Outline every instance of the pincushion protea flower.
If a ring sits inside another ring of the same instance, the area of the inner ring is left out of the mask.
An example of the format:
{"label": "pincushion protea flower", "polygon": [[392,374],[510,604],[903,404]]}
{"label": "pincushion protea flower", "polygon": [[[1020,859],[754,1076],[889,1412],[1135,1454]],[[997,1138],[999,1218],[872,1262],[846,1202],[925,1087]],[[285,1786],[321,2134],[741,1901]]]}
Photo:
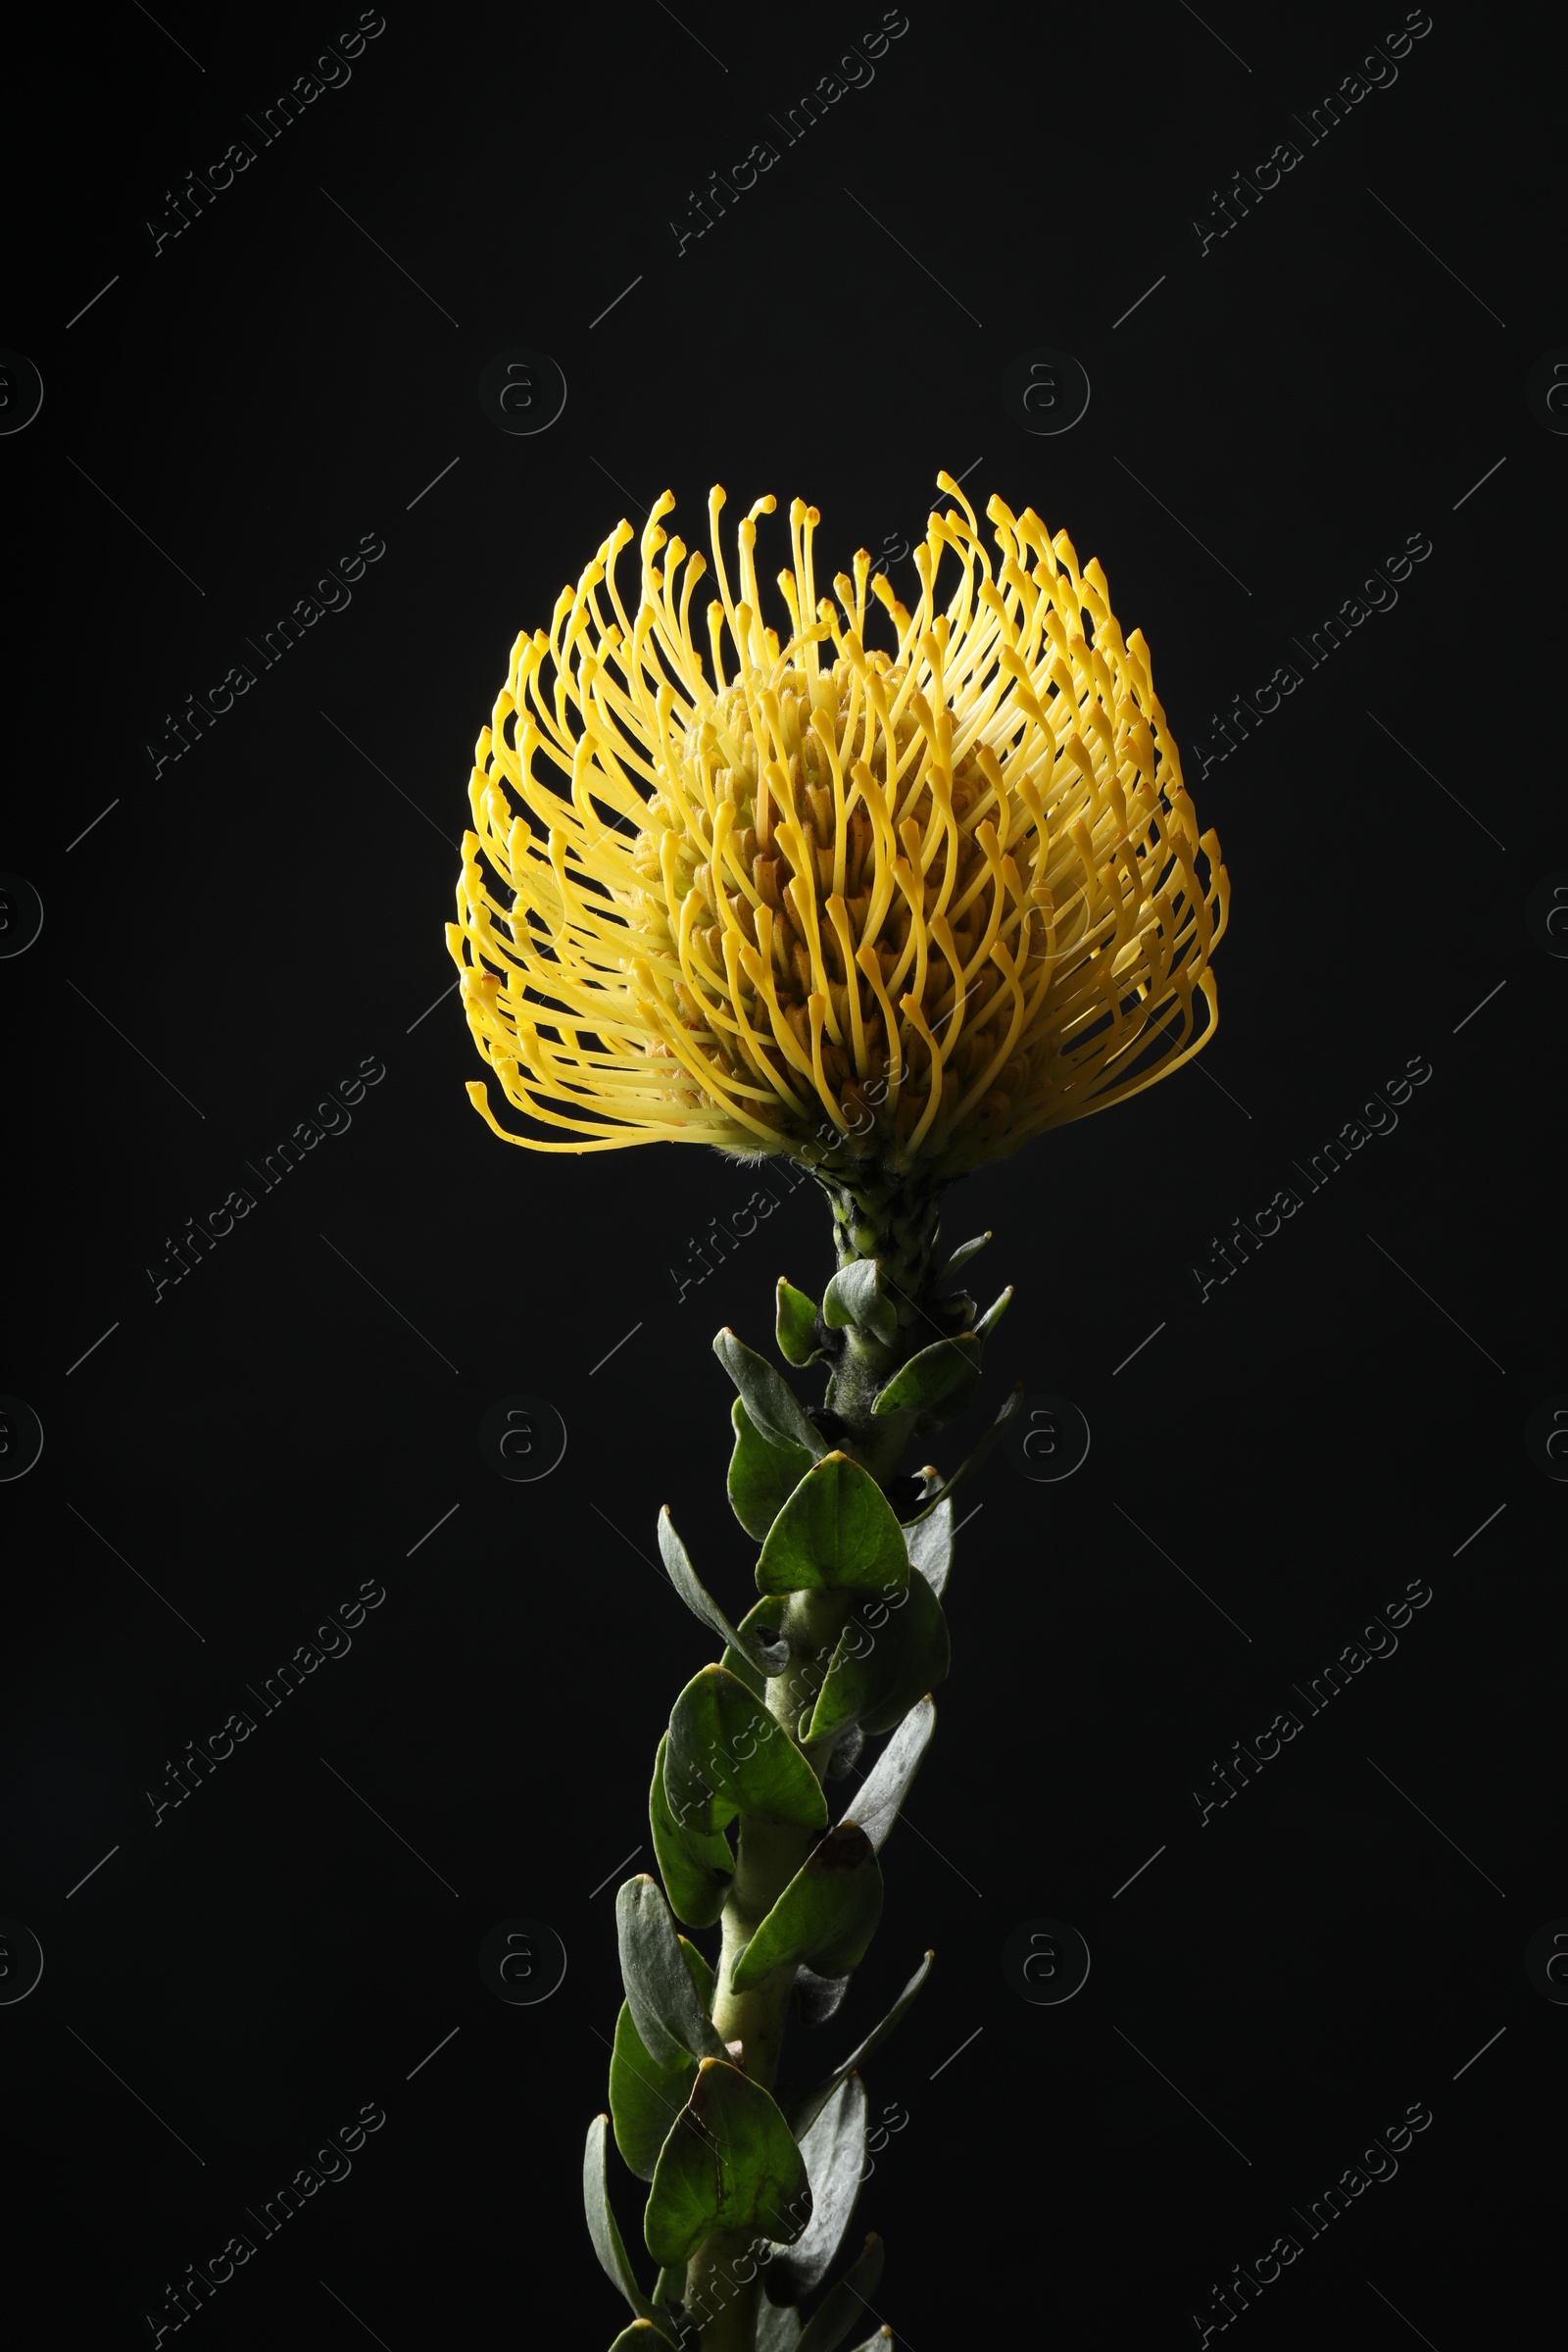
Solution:
{"label": "pincushion protea flower", "polygon": [[[690,610],[706,562],[662,531],[667,492],[643,530],[640,601],[628,615],[614,573],[632,530],[622,520],[541,632],[522,636],[476,756],[456,923],[447,927],[472,1035],[509,1102],[544,1134],[502,1129],[482,1082],[467,1091],[495,1132],[531,1150],[585,1152],[661,1139],[807,1162],[832,1201],[839,1267],[817,1301],[780,1277],[775,1340],[787,1365],[829,1370],[816,1406],[726,1328],[713,1345],[736,1389],[729,1499],[760,1550],[756,1602],[732,1616],[705,1588],[665,1509],[658,1542],[673,1586],[722,1652],[679,1692],[655,1761],[648,1819],[657,1869],[620,1886],[616,1920],[625,1991],[610,2071],[610,2110],[589,2129],[583,2191],[595,2252],[634,2315],[609,2352],[834,2352],[865,2325],[883,2266],[880,2238],[842,2251],[866,2155],[866,2064],[925,1983],[929,1952],[876,2031],[823,2080],[791,2073],[793,2031],[831,2019],[881,1915],[880,1852],[928,1741],[951,1652],[943,1597],[954,1556],[954,1494],[1010,1419],[1019,1390],[953,1474],[899,1466],[966,1409],[1009,1289],[983,1315],[956,1281],[989,1236],[939,1251],[938,1199],[966,1168],[1138,1092],[1201,1050],[1217,1020],[1210,957],[1227,920],[1228,885],[1213,834],[1200,834],[1139,633],[1124,641],[1101,567],[993,497],[994,566],[957,483],[937,477],[956,505],[930,518],[912,616],[862,550],[818,603],[811,562],[817,511],[793,504],[784,637],[764,621],[756,574],[757,504],[741,524],[732,589],[710,498],[715,586],[699,654]],[[610,2132],[628,2168],[649,2185],[642,2240],[658,2271],[649,2290],[613,2218]],[[867,646],[867,586],[892,619],[892,651]],[[723,1932],[710,1959],[675,1924]],[[996,2332],[976,2302],[960,2340]],[[958,573],[944,605],[938,575],[951,553]],[[854,1784],[835,1823],[827,1783]],[[891,1734],[869,1774],[856,1759]],[[856,2352],[887,2352],[886,2328]]]}
{"label": "pincushion protea flower", "polygon": [[[1142,1090],[1200,1050],[1218,1018],[1210,956],[1227,921],[1228,882],[1213,833],[1200,834],[1139,630],[1124,640],[1099,562],[1080,567],[1069,538],[991,499],[995,567],[967,498],[941,472],[953,500],[914,554],[922,594],[911,615],[862,550],[818,602],[812,572],[817,511],[796,500],[789,513],[793,565],[778,575],[790,633],[766,625],[756,574],[757,504],[739,527],[738,594],[727,575],[716,527],[725,493],[710,495],[716,598],[707,606],[707,658],[693,641],[691,599],[707,564],[660,526],[674,497],[660,498],[641,536],[641,599],[628,615],[614,573],[632,528],[622,520],[540,632],[517,637],[509,679],[476,749],[457,923],[447,929],[472,1035],[513,1106],[570,1142],[506,1133],[478,1081],[468,1095],[498,1134],[538,1151],[591,1152],[661,1140],[805,1157],[822,1169],[949,1177]],[[897,636],[892,653],[867,647],[867,578]],[[939,606],[939,573],[950,551],[958,565],[953,597]]]}

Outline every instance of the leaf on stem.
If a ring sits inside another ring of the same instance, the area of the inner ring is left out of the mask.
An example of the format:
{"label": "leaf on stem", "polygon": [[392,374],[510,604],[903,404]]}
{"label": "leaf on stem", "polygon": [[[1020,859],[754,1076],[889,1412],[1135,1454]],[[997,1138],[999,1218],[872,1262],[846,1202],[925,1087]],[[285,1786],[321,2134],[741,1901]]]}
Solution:
{"label": "leaf on stem", "polygon": [[827,1288],[822,1304],[822,1320],[831,1330],[854,1326],[865,1332],[885,1346],[891,1346],[897,1338],[898,1320],[896,1303],[884,1294],[878,1262],[871,1259],[857,1259],[834,1275]]}
{"label": "leaf on stem", "polygon": [[757,2352],[798,2352],[802,2329],[799,2314],[792,2307],[771,2305],[763,2299],[758,2310]]}
{"label": "leaf on stem", "polygon": [[846,1822],[823,1837],[782,1891],[731,1966],[730,1986],[738,1994],[756,1988],[775,1968],[808,1963],[819,1974],[834,1978],[851,1973],[864,1955],[880,1918],[883,1901],[882,1877],[873,1846],[858,1825]]}
{"label": "leaf on stem", "polygon": [[827,1824],[826,1800],[813,1770],[776,1720],[736,1676],[715,1664],[703,1667],[679,1695],[672,1712],[662,1769],[666,1804],[674,1821],[707,1837],[724,1829],[739,1811],[767,1812],[810,1830],[822,1830]]}
{"label": "leaf on stem", "polygon": [[797,1289],[781,1276],[777,1284],[776,1343],[786,1361],[798,1368],[807,1368],[823,1353],[816,1341],[816,1303],[808,1295]]}
{"label": "leaf on stem", "polygon": [[1005,1400],[994,1423],[984,1432],[969,1454],[951,1478],[940,1484],[923,1497],[918,1508],[909,1512],[901,1523],[906,1531],[927,1518],[957,1492],[959,1486],[983,1464],[1021,1402],[1023,1390],[1019,1383]]}
{"label": "leaf on stem", "polygon": [[773,1367],[744,1345],[727,1326],[714,1339],[712,1348],[737,1388],[752,1422],[761,1436],[776,1446],[801,1446],[816,1460],[827,1448],[794,1394]]}
{"label": "leaf on stem", "polygon": [[911,1566],[924,1576],[936,1596],[941,1597],[951,1566],[953,1546],[953,1519],[951,1498],[946,1496],[928,1516],[905,1526],[905,1540]]}
{"label": "leaf on stem", "polygon": [[973,1327],[973,1336],[982,1343],[988,1339],[1000,1321],[1013,1296],[1013,1286],[1009,1285]]}
{"label": "leaf on stem", "polygon": [[[824,2299],[797,2344],[796,2352],[836,2352],[858,2324],[862,2326],[869,2309],[869,2298],[876,2290],[883,2269],[884,2250],[880,2236],[870,2233],[859,2256]],[[892,2332],[884,2328],[857,2348],[858,2352],[888,2352]]]}
{"label": "leaf on stem", "polygon": [[621,1967],[627,2001],[639,2038],[660,2068],[673,2068],[685,2057],[724,2056],[725,2046],[701,2000],[663,1891],[649,1874],[639,1874],[623,1884],[616,1896],[616,1919]]}
{"label": "leaf on stem", "polygon": [[704,1833],[688,1822],[677,1822],[665,1793],[664,1769],[668,1740],[667,1733],[661,1738],[650,1794],[650,1821],[656,1859],[672,1909],[689,1927],[706,1928],[719,1920],[733,1874],[735,1857],[723,1833]]}
{"label": "leaf on stem", "polygon": [[657,2306],[679,2306],[683,2303],[687,2279],[687,2270],[685,2264],[669,2267],[662,2267],[656,2279],[654,2291],[654,2300]]}
{"label": "leaf on stem", "polygon": [[957,1247],[948,1257],[935,1278],[936,1285],[939,1289],[956,1278],[972,1261],[994,1237],[989,1231]]}
{"label": "leaf on stem", "polygon": [[927,1979],[934,1956],[928,1949],[920,1965],[885,2017],[833,2074],[794,2104],[788,2113],[792,2129],[803,2142],[815,2121],[842,2082],[852,2075],[887,2040],[913,2001]]}
{"label": "leaf on stem", "polygon": [[666,2268],[690,2259],[703,2240],[714,2231],[756,2230],[785,2244],[793,2244],[808,2224],[812,2200],[805,2161],[781,2112],[769,2093],[726,2061],[709,2060],[701,2064],[688,2101],[661,2152],[645,2215],[644,2233],[649,2252]]}
{"label": "leaf on stem", "polygon": [[915,1353],[875,1396],[871,1410],[878,1415],[912,1410],[944,1419],[955,1418],[969,1402],[979,1376],[980,1342],[971,1333],[939,1341]]}
{"label": "leaf on stem", "polygon": [[875,1849],[880,1850],[894,1823],[934,1730],[935,1708],[928,1694],[908,1710],[846,1811],[864,1831]]}
{"label": "leaf on stem", "polygon": [[839,1977],[820,1976],[808,1967],[802,1966],[797,1975],[792,1994],[798,2019],[803,2027],[810,2029],[826,2022],[838,2011],[850,1982],[849,1974]]}
{"label": "leaf on stem", "polygon": [[585,2213],[595,2251],[608,2278],[617,2286],[638,2318],[653,2328],[657,2317],[654,2306],[638,2285],[610,2204],[608,2186],[608,2157],[609,2118],[600,2114],[590,2125],[585,2148],[583,2178]]}
{"label": "leaf on stem", "polygon": [[[661,2147],[688,2099],[698,2060],[683,2049],[673,2065],[662,2066],[650,2053],[637,2031],[629,2002],[624,2002],[618,2016],[610,2072],[611,2110],[616,2146],[632,2173],[651,2182]],[[713,1999],[713,1973],[702,1954],[683,1936],[679,1942],[704,2010],[710,2013]]]}
{"label": "leaf on stem", "polygon": [[909,1577],[908,1555],[897,1518],[874,1478],[845,1453],[834,1450],[808,1470],[796,1487],[768,1531],[755,1576],[760,1592],[765,1594],[816,1590],[840,1590],[881,1594],[906,1588]]}
{"label": "leaf on stem", "polygon": [[865,2167],[867,2100],[859,2075],[850,2074],[842,2080],[809,2128],[799,2139],[812,2193],[811,2221],[792,2248],[778,2247],[762,2275],[770,2300],[798,2303],[817,2290],[836,2257],[855,2205]]}
{"label": "leaf on stem", "polygon": [[[780,1630],[784,1611],[781,1597],[763,1595],[742,1619],[737,1630],[751,1648],[761,1646],[765,1651],[781,1645],[787,1660],[788,1648]],[[752,1663],[750,1655],[727,1647],[718,1663],[753,1691],[755,1696],[765,1703],[767,1680]]]}
{"label": "leaf on stem", "polygon": [[659,1541],[662,1557],[674,1589],[696,1616],[720,1636],[728,1647],[746,1658],[758,1673],[768,1677],[782,1672],[789,1659],[788,1645],[781,1642],[766,1645],[738,1631],[709,1593],[698,1577],[665,1506],[660,1513]]}
{"label": "leaf on stem", "polygon": [[917,1700],[945,1679],[951,1665],[951,1645],[944,1613],[927,1580],[916,1574],[902,1593],[860,1602],[846,1621],[802,1739],[811,1744],[855,1721],[870,1736],[895,1730]]}
{"label": "leaf on stem", "polygon": [[736,1398],[731,1409],[736,1439],[728,1473],[727,1490],[733,1510],[746,1532],[759,1542],[763,1541],[791,1494],[816,1457],[802,1445],[776,1445],[762,1436],[747,1412],[741,1397]]}

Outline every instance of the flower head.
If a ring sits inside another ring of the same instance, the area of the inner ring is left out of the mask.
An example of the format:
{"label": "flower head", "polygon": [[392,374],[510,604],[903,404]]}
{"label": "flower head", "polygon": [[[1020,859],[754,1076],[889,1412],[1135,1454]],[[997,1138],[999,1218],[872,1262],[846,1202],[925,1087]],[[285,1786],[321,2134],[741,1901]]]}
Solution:
{"label": "flower head", "polygon": [[[1080,567],[1069,538],[992,497],[993,563],[968,499],[942,473],[951,500],[914,555],[921,596],[911,615],[862,549],[819,602],[812,573],[816,509],[791,506],[792,565],[778,574],[788,632],[767,625],[756,574],[757,520],[777,503],[764,497],[740,524],[733,584],[718,542],[722,489],[709,498],[715,587],[699,652],[690,608],[707,562],[660,526],[675,500],[661,496],[642,534],[640,598],[628,613],[614,572],[632,528],[623,520],[556,607],[550,630],[518,636],[507,684],[477,744],[456,923],[447,928],[472,1036],[511,1105],[566,1141],[507,1133],[477,1081],[468,1095],[499,1135],[537,1150],[586,1152],[662,1139],[793,1156],[847,1173],[865,1164],[943,1179],[1139,1091],[1200,1051],[1218,1019],[1210,956],[1227,921],[1228,882],[1213,833],[1200,834],[1139,630],[1124,641],[1099,562]],[[891,652],[868,646],[867,585],[893,626]],[[953,556],[954,592],[939,603],[939,573]]]}

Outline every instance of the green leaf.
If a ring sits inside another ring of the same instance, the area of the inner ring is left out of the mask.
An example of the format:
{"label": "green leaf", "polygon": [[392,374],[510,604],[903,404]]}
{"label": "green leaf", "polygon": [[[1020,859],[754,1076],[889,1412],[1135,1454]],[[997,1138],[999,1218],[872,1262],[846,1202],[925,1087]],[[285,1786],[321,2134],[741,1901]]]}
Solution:
{"label": "green leaf", "polygon": [[652,2180],[660,2149],[687,2100],[698,2063],[683,2052],[677,2063],[664,2068],[651,2058],[636,2030],[629,2005],[623,2001],[617,2022],[610,2069],[610,2101],[615,2144],[629,2169],[644,2180]]}
{"label": "green leaf", "polygon": [[869,1737],[896,1729],[912,1706],[946,1678],[952,1659],[946,1620],[927,1580],[915,1574],[902,1594],[862,1600],[852,1612],[843,1629],[808,1723],[802,1727],[802,1742],[811,1745],[856,1721]]}
{"label": "green leaf", "polygon": [[946,1260],[936,1278],[936,1286],[940,1288],[957,1277],[987,1245],[994,1235],[989,1230],[956,1249]]}
{"label": "green leaf", "polygon": [[[800,2339],[795,2352],[837,2352],[857,2325],[862,2325],[882,2274],[884,2251],[880,2236],[870,2233],[859,2256],[824,2299]],[[884,2352],[893,2339],[885,2327],[858,2347],[858,2352]]]}
{"label": "green leaf", "polygon": [[767,1813],[808,1829],[820,1830],[827,1825],[826,1802],[817,1777],[785,1731],[735,1676],[716,1664],[702,1668],[678,1696],[671,1718],[663,1767],[665,1798],[674,1820],[708,1836],[724,1828],[740,1811]]}
{"label": "green leaf", "polygon": [[746,1411],[742,1398],[737,1397],[731,1409],[736,1441],[729,1468],[727,1486],[731,1505],[746,1532],[759,1542],[763,1542],[780,1510],[815,1457],[802,1445],[775,1446],[761,1435]]}
{"label": "green leaf", "polygon": [[837,1978],[818,1975],[804,1964],[799,1971],[791,1993],[801,2026],[809,2030],[827,2022],[841,2005],[850,1982],[849,1974]]}
{"label": "green leaf", "polygon": [[808,2226],[811,2194],[804,2159],[781,2112],[769,2093],[726,2061],[705,2060],[699,2068],[689,2100],[661,2152],[645,2215],[644,2233],[650,2254],[666,2267],[688,2260],[710,2232],[754,2230],[791,2245]]}
{"label": "green leaf", "polygon": [[880,1918],[883,1900],[882,1875],[870,1840],[858,1826],[851,1822],[828,1832],[785,1887],[730,1968],[730,1987],[737,1994],[754,1989],[777,1967],[808,1963],[819,1974],[834,1977],[852,1972],[863,1956]]}
{"label": "green leaf", "polygon": [[855,2205],[865,2167],[867,2094],[858,2074],[845,2077],[800,2142],[812,2193],[811,2221],[792,2248],[779,2248],[762,2274],[769,2298],[799,2303],[817,2290],[836,2257]]}
{"label": "green leaf", "polygon": [[875,1415],[910,1410],[953,1418],[968,1403],[978,1377],[980,1345],[971,1333],[936,1342],[911,1357],[876,1395],[871,1407]]}
{"label": "green leaf", "polygon": [[672,1909],[689,1927],[706,1928],[719,1920],[733,1876],[734,1856],[727,1838],[720,1833],[704,1833],[688,1822],[680,1824],[671,1812],[665,1790],[664,1772],[668,1734],[661,1738],[650,1795],[650,1820],[656,1859]]}
{"label": "green leaf", "polygon": [[[915,1577],[908,1588],[911,1596],[902,1608],[891,1601],[885,1605],[894,1622],[878,1634],[879,1647],[886,1649],[892,1641],[884,1681],[876,1686],[876,1695],[869,1709],[858,1717],[868,1738],[895,1732],[913,1708],[947,1678],[951,1665],[951,1644],[946,1617],[924,1578]],[[877,1632],[882,1605],[874,1601],[861,1604],[858,1613]]]}
{"label": "green leaf", "polygon": [[654,2298],[656,2305],[680,2305],[684,2299],[687,2273],[685,2264],[671,2267],[662,2267],[655,2283]]}
{"label": "green leaf", "polygon": [[950,1570],[953,1546],[953,1519],[951,1499],[946,1499],[928,1517],[905,1527],[905,1539],[911,1565],[923,1575],[940,1599]]}
{"label": "green leaf", "polygon": [[776,1446],[801,1446],[816,1460],[826,1449],[826,1444],[808,1417],[796,1396],[773,1367],[745,1346],[727,1326],[714,1339],[712,1348],[737,1388],[752,1422],[761,1436]]}
{"label": "green leaf", "polygon": [[1013,1286],[1009,1285],[974,1326],[973,1336],[983,1343],[992,1333],[1001,1319],[1013,1296]]}
{"label": "green leaf", "polygon": [[798,2139],[805,2140],[813,2123],[844,2081],[857,2071],[889,2037],[926,1982],[934,1955],[929,1950],[888,2014],[832,2075],[789,2109],[789,2120]]}
{"label": "green leaf", "polygon": [[757,2322],[757,2352],[798,2352],[802,2329],[799,2314],[792,2307],[771,2305],[764,2299],[759,2308]]}
{"label": "green leaf", "polygon": [[653,2352],[654,2347],[674,2346],[676,2337],[648,2321],[639,2319],[618,2334],[610,2347],[608,2352]]}
{"label": "green leaf", "polygon": [[879,1852],[918,1768],[934,1729],[935,1709],[929,1696],[922,1697],[905,1716],[858,1792],[845,1810],[864,1831]]}
{"label": "green leaf", "polygon": [[808,1295],[796,1289],[782,1275],[777,1282],[776,1343],[785,1359],[794,1366],[805,1369],[823,1353],[816,1341],[816,1304]]}
{"label": "green leaf", "polygon": [[834,1330],[854,1326],[865,1331],[887,1347],[896,1340],[898,1324],[896,1303],[882,1292],[879,1264],[873,1259],[857,1259],[834,1275],[824,1296],[822,1311],[824,1323]]}
{"label": "green leaf", "polygon": [[764,1706],[766,1702],[766,1681],[754,1667],[744,1654],[726,1647],[721,1658],[716,1663],[737,1680]]}
{"label": "green leaf", "polygon": [[927,1518],[957,1492],[959,1486],[983,1464],[1021,1402],[1023,1390],[1019,1383],[1005,1400],[994,1423],[982,1435],[969,1454],[951,1478],[940,1484],[926,1494],[917,1510],[910,1513],[901,1524],[906,1531]]}
{"label": "green leaf", "polygon": [[[787,1660],[788,1648],[780,1631],[784,1610],[779,1597],[762,1596],[741,1621],[737,1630],[752,1649],[781,1647]],[[745,1685],[755,1696],[766,1703],[766,1678],[752,1665],[749,1653],[727,1648],[719,1663]]]}
{"label": "green leaf", "polygon": [[679,1936],[678,1940],[696,1988],[700,2004],[706,2014],[711,2015],[716,1988],[714,1969],[699,1948],[684,1936]]}
{"label": "green leaf", "polygon": [[609,2201],[608,2169],[609,2118],[602,2114],[590,2125],[585,2148],[583,2178],[585,2211],[593,2245],[606,2275],[618,2287],[637,2316],[652,2325],[656,2318],[655,2307],[638,2286]]}
{"label": "green leaf", "polygon": [[661,2069],[674,2068],[685,2057],[723,2056],[726,2048],[701,2001],[664,1895],[654,1878],[641,1873],[623,1884],[616,1896],[616,1920],[621,1967],[627,2001],[639,2038]]}
{"label": "green leaf", "polygon": [[[629,2002],[624,2002],[617,2021],[610,2072],[611,2110],[615,2142],[630,2170],[644,2180],[652,2181],[660,2149],[688,2099],[698,2061],[683,2049],[675,2063],[664,2067],[652,2057],[637,2031]],[[714,1988],[713,1972],[697,1948],[682,1937],[679,1941],[705,2013],[711,2010]],[[655,2303],[661,2299],[656,2285]]]}
{"label": "green leaf", "polygon": [[700,1581],[665,1507],[660,1513],[659,1540],[662,1556],[674,1588],[695,1615],[717,1633],[730,1648],[746,1658],[758,1673],[767,1677],[782,1672],[789,1659],[788,1645],[781,1642],[765,1646],[739,1633]]}
{"label": "green leaf", "polygon": [[813,1590],[838,1590],[881,1593],[906,1588],[909,1577],[908,1555],[897,1518],[874,1478],[846,1454],[834,1450],[805,1474],[769,1529],[756,1572],[757,1587],[764,1595]]}

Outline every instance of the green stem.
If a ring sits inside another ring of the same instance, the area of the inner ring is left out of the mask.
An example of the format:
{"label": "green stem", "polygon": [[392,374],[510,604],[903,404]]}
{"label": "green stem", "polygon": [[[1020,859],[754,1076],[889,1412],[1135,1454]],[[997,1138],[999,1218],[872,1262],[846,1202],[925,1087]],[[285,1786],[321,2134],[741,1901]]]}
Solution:
{"label": "green stem", "polygon": [[913,1431],[911,1414],[875,1415],[871,1408],[876,1394],[909,1357],[962,1325],[936,1300],[935,1260],[942,1184],[906,1175],[817,1176],[832,1207],[839,1270],[860,1260],[875,1259],[880,1267],[882,1288],[895,1305],[899,1328],[889,1344],[858,1328],[845,1331],[833,1374],[832,1409],[846,1428],[838,1443],[885,1487],[897,1473]]}
{"label": "green stem", "polygon": [[899,1299],[901,1323],[914,1316],[916,1301],[928,1285],[943,1185],[927,1177],[875,1175],[850,1177],[820,1174],[817,1178],[828,1198],[834,1217],[834,1239],[840,1269],[859,1259],[880,1258],[891,1292]]}
{"label": "green stem", "polygon": [[[832,1204],[839,1266],[874,1257],[898,1315],[897,1335],[887,1344],[857,1328],[843,1333],[831,1389],[836,1442],[885,1486],[896,1475],[915,1425],[912,1413],[876,1416],[870,1407],[877,1393],[907,1358],[962,1323],[937,1303],[933,1279],[941,1186],[927,1178],[871,1171],[817,1176]],[[740,2043],[739,2062],[748,2076],[771,2091],[777,2080],[797,1968],[781,1967],[745,1994],[728,1988],[733,1963],[811,1850],[819,1834],[770,1815],[743,1812],[738,1825],[735,1870],[722,1916],[722,1945],[717,1967],[712,2022],[726,2043]],[[768,1710],[822,1781],[835,1740],[803,1746],[797,1728],[815,1695],[852,1605],[852,1593],[803,1591],[792,1594],[780,1617],[790,1662],[765,1684]],[[749,2232],[716,2232],[702,2244],[688,2267],[685,2303],[697,2323],[700,2352],[754,2352],[760,2286]]]}
{"label": "green stem", "polygon": [[711,2314],[700,2328],[698,2340],[704,2352],[754,2352],[760,2286],[755,2261],[747,2257],[753,2234],[745,2232],[716,2233],[704,2242],[689,2266],[686,2296],[687,2310]]}
{"label": "green stem", "polygon": [[[746,1993],[730,1990],[730,1971],[737,1956],[815,1845],[819,1833],[763,1813],[742,1813],[738,1827],[735,1871],[722,1915],[722,1944],[715,1977],[713,2023],[724,2041],[741,2043],[740,2063],[748,2077],[771,2091],[776,2082],[797,1968],[782,1966]],[[800,1747],[820,1781],[832,1751],[832,1740],[802,1747],[795,1730],[815,1693],[853,1602],[849,1592],[805,1592],[790,1595],[780,1630],[791,1651],[787,1667],[766,1684],[766,1703],[784,1736]],[[711,2314],[701,2322],[698,2339],[703,2352],[753,2352],[759,2287],[756,2277],[741,2278],[753,2233],[717,2233],[703,2243],[688,2269],[686,2303],[693,2312]]]}

